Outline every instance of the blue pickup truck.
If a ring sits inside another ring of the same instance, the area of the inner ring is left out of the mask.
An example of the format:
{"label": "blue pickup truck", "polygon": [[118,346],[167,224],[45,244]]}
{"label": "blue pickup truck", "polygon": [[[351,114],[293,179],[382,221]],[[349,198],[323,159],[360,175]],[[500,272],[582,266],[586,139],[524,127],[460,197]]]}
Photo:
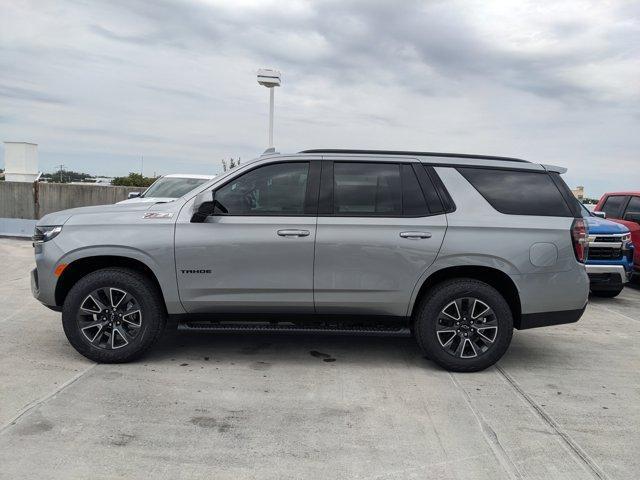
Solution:
{"label": "blue pickup truck", "polygon": [[627,227],[621,224],[604,219],[600,216],[600,212],[592,213],[582,204],[583,216],[588,224],[589,244],[586,268],[590,281],[591,293],[596,296],[613,298],[620,293],[629,279],[632,271],[634,247],[631,241],[631,234]]}

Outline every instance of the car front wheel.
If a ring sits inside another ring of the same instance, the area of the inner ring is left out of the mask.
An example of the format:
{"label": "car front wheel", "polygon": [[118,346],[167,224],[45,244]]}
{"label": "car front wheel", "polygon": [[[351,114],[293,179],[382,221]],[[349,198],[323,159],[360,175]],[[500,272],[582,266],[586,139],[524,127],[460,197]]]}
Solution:
{"label": "car front wheel", "polygon": [[414,330],[417,341],[426,356],[447,370],[459,372],[467,372],[483,370],[497,362],[506,351],[511,341],[513,330],[513,317],[509,306],[503,296],[489,284],[473,279],[456,279],[443,282],[432,289],[423,300],[416,313]]}
{"label": "car front wheel", "polygon": [[120,363],[130,361],[140,356],[154,344],[161,335],[165,325],[166,317],[160,294],[151,280],[135,271],[121,268],[110,268],[93,272],[80,279],[70,291],[65,300],[62,313],[63,328],[69,341],[76,350],[87,358],[100,363]]}

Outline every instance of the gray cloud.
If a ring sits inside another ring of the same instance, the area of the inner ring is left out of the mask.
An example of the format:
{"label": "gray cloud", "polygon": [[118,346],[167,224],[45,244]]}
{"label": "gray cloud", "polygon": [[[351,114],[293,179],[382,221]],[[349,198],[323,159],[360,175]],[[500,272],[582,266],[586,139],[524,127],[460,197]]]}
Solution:
{"label": "gray cloud", "polygon": [[[336,81],[359,81],[386,72],[391,74],[391,81],[403,83],[421,93],[434,92],[425,87],[424,69],[431,70],[438,74],[460,80],[477,77],[541,96],[553,98],[597,98],[598,91],[561,77],[559,71],[605,59],[620,52],[620,44],[612,42],[597,50],[587,45],[567,51],[546,50],[529,53],[510,49],[493,41],[466,18],[464,8],[441,9],[439,2],[410,1],[402,2],[325,1],[316,3],[310,11],[303,14],[281,15],[279,10],[267,5],[252,10],[249,18],[215,5],[163,1],[151,3],[140,1],[115,1],[121,10],[135,15],[145,22],[148,33],[143,35],[117,34],[101,26],[92,26],[93,31],[108,38],[139,44],[172,44],[181,48],[192,48],[206,52],[222,47],[258,57],[267,57],[287,68],[309,60],[313,61],[313,71],[332,77]],[[549,34],[559,43],[589,30],[585,22],[573,21],[551,21],[548,27]],[[313,39],[326,47],[314,53]],[[300,42],[311,41],[306,49],[295,44],[296,36]],[[407,61],[414,62],[413,69],[406,69]],[[280,41],[282,37],[293,37],[292,42]],[[607,34],[614,40],[616,28]],[[623,40],[629,42],[628,31]],[[637,28],[632,32],[639,39]]]}
{"label": "gray cloud", "polygon": [[69,103],[67,100],[53,96],[41,91],[26,88],[2,85],[0,85],[0,97],[23,101],[56,104],[65,104]]}

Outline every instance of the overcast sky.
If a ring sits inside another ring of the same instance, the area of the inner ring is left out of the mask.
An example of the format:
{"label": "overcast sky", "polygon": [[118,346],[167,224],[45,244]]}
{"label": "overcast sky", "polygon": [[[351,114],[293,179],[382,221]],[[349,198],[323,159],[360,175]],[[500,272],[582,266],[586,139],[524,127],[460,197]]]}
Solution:
{"label": "overcast sky", "polygon": [[140,169],[140,157],[144,155],[144,174],[181,172],[216,173],[223,157],[253,158],[267,145],[268,91],[256,83],[255,74],[260,66],[281,69],[284,85],[276,91],[275,144],[281,153],[320,147],[402,149],[506,155],[569,167],[566,180],[572,187],[582,183],[592,197],[608,190],[640,188],[640,1],[395,1],[180,1],[0,0],[0,140],[38,142],[41,169],[49,171],[62,162],[70,169],[111,176]]}

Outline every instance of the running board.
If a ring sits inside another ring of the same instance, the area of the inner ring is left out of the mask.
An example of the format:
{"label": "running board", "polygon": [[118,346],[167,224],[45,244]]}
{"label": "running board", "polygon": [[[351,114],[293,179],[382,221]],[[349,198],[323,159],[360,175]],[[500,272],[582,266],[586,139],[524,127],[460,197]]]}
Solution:
{"label": "running board", "polygon": [[359,326],[302,325],[288,324],[254,323],[243,323],[229,322],[222,323],[191,321],[177,323],[177,329],[181,331],[219,332],[242,333],[308,333],[342,335],[371,336],[392,336],[403,337],[410,336],[411,332],[409,328],[398,326],[369,327]]}

